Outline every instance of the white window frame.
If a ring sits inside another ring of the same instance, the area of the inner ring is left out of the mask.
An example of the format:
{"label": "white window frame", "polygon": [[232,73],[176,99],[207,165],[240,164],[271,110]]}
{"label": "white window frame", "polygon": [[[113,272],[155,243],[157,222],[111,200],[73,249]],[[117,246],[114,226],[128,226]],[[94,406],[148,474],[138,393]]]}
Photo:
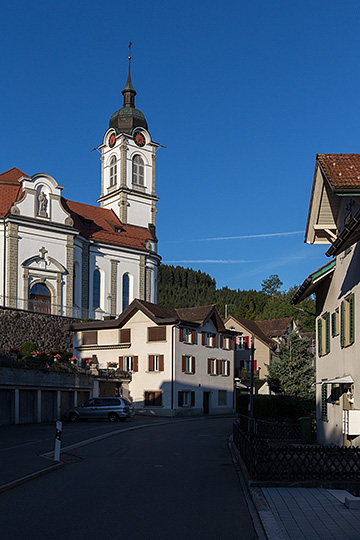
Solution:
{"label": "white window frame", "polygon": [[145,187],[145,162],[141,155],[139,154],[135,154],[132,159],[132,182],[133,184],[138,186]]}
{"label": "white window frame", "polygon": [[160,372],[160,355],[153,355],[154,361],[154,372]]}
{"label": "white window frame", "polygon": [[110,169],[109,177],[110,179],[110,187],[112,187],[116,185],[117,183],[117,161],[116,156],[113,155],[110,159],[109,165]]}
{"label": "white window frame", "polygon": [[195,357],[190,355],[185,355],[185,373],[190,374],[194,374],[195,372]]}
{"label": "white window frame", "polygon": [[185,328],[183,329],[184,343],[192,344],[192,330],[188,328]]}
{"label": "white window frame", "polygon": [[133,356],[124,356],[124,371],[128,372],[132,372],[134,367],[134,363]]}
{"label": "white window frame", "polygon": [[191,392],[190,390],[187,390],[183,391],[183,407],[191,407]]}
{"label": "white window frame", "polygon": [[211,362],[210,367],[210,375],[212,376],[217,375],[217,359],[215,358],[211,358],[210,361]]}

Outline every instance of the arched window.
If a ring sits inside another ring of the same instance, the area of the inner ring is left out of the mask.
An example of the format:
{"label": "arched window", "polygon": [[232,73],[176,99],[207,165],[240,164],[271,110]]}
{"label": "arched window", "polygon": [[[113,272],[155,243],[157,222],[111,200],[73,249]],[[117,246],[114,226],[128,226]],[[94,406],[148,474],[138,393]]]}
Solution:
{"label": "arched window", "polygon": [[51,313],[51,295],[49,290],[44,284],[40,283],[36,283],[30,288],[29,297],[29,304],[30,310],[41,313]]}
{"label": "arched window", "polygon": [[117,161],[115,156],[112,156],[110,162],[110,186],[112,186],[116,185],[117,181]]}
{"label": "arched window", "polygon": [[95,269],[93,275],[93,309],[99,308],[100,306],[100,273],[99,269]]}
{"label": "arched window", "polygon": [[144,176],[144,162],[140,155],[135,155],[132,161],[132,180],[133,184],[138,184],[136,185],[144,186],[145,185]]}
{"label": "arched window", "polygon": [[129,303],[130,281],[129,276],[126,272],[124,275],[123,273],[122,293],[122,310],[124,310],[129,304]]}

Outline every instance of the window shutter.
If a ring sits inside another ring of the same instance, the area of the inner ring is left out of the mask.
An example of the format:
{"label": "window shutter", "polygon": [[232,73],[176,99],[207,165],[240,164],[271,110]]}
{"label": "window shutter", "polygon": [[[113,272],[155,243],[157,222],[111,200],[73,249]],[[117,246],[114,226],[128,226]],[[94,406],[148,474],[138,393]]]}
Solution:
{"label": "window shutter", "polygon": [[123,356],[119,356],[119,369],[123,371],[124,369],[124,358]]}
{"label": "window shutter", "polygon": [[212,359],[208,358],[208,368],[207,373],[210,374],[211,374],[211,360]]}
{"label": "window shutter", "polygon": [[134,356],[133,359],[133,370],[134,372],[138,372],[138,356]]}
{"label": "window shutter", "polygon": [[333,338],[336,334],[336,314],[335,312],[331,314],[331,334]]}
{"label": "window shutter", "polygon": [[245,336],[244,339],[245,349],[249,349],[249,336]]}
{"label": "window shutter", "polygon": [[179,328],[179,341],[182,342],[184,341],[184,330],[183,328]]}
{"label": "window shutter", "polygon": [[257,361],[258,360],[254,359],[254,371],[258,370],[257,369]]}
{"label": "window shutter", "polygon": [[180,391],[178,393],[178,406],[181,407],[183,406],[183,393],[184,392]]}
{"label": "window shutter", "polygon": [[227,364],[227,375],[230,375],[230,362],[228,359]]}
{"label": "window shutter", "polygon": [[121,329],[120,332],[120,343],[130,343],[131,341],[131,329]]}
{"label": "window shutter", "polygon": [[149,355],[149,371],[154,371],[154,357],[153,355]]}
{"label": "window shutter", "polygon": [[202,345],[204,345],[205,347],[206,343],[206,333],[204,332],[202,332]]}
{"label": "window shutter", "polygon": [[195,405],[195,392],[193,391],[191,391],[191,406],[194,407]]}
{"label": "window shutter", "polygon": [[212,345],[213,347],[217,347],[218,345],[217,334],[213,334],[212,339]]}
{"label": "window shutter", "polygon": [[164,371],[164,355],[159,355],[159,371]]}
{"label": "window shutter", "polygon": [[217,359],[216,362],[216,373],[217,375],[221,374],[221,360]]}
{"label": "window shutter", "polygon": [[321,317],[320,317],[317,322],[318,338],[318,355],[321,356],[322,356],[322,321]]}
{"label": "window shutter", "polygon": [[231,349],[232,351],[233,347],[233,338],[231,337],[229,337],[229,349]]}
{"label": "window shutter", "polygon": [[192,373],[195,373],[195,357],[192,357]]}
{"label": "window shutter", "polygon": [[182,355],[182,372],[185,372],[186,370],[186,356],[184,355]]}
{"label": "window shutter", "polygon": [[351,294],[348,301],[349,301],[349,326],[350,324],[349,333],[349,338],[350,344],[353,344],[355,340],[355,319],[354,314],[355,316],[354,305],[354,294]]}
{"label": "window shutter", "polygon": [[345,308],[344,301],[342,301],[341,304],[340,326],[340,342],[341,348],[344,348],[345,340],[345,334],[344,330],[345,322]]}
{"label": "window shutter", "polygon": [[194,345],[195,344],[197,343],[196,334],[196,330],[193,330],[192,332],[192,336],[191,341]]}
{"label": "window shutter", "polygon": [[219,347],[222,348],[223,348],[223,336],[221,333],[219,336]]}
{"label": "window shutter", "polygon": [[330,351],[330,314],[328,311],[326,314],[326,353],[329,353]]}

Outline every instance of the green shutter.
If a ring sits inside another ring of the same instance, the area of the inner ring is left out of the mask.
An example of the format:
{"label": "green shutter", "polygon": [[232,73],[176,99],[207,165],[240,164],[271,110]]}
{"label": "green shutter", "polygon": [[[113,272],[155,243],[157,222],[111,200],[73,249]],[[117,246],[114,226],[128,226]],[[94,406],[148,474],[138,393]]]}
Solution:
{"label": "green shutter", "polygon": [[341,348],[344,348],[345,340],[345,319],[345,308],[344,301],[341,302],[340,321],[340,342]]}
{"label": "green shutter", "polygon": [[326,314],[326,354],[330,352],[330,314],[328,311]]}
{"label": "green shutter", "polygon": [[336,334],[336,314],[335,312],[331,314],[331,332],[333,338]]}
{"label": "green shutter", "polygon": [[328,420],[327,411],[327,384],[322,384],[321,393],[321,417],[323,421],[327,421]]}
{"label": "green shutter", "polygon": [[321,356],[322,356],[322,321],[321,316],[318,320],[317,324],[318,334],[318,355]]}
{"label": "green shutter", "polygon": [[350,324],[349,333],[349,339],[350,345],[354,343],[355,339],[355,317],[354,294],[351,294],[348,300],[349,302],[349,326]]}

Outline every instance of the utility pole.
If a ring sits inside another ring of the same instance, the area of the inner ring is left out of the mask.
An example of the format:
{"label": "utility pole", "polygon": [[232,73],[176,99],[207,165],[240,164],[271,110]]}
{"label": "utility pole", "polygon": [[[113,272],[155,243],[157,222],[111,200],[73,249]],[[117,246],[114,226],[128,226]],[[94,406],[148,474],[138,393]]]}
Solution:
{"label": "utility pole", "polygon": [[255,336],[251,335],[251,341],[250,364],[250,389],[249,404],[248,408],[249,412],[248,427],[248,432],[253,432],[254,428],[254,392],[253,394],[254,388],[254,337]]}

